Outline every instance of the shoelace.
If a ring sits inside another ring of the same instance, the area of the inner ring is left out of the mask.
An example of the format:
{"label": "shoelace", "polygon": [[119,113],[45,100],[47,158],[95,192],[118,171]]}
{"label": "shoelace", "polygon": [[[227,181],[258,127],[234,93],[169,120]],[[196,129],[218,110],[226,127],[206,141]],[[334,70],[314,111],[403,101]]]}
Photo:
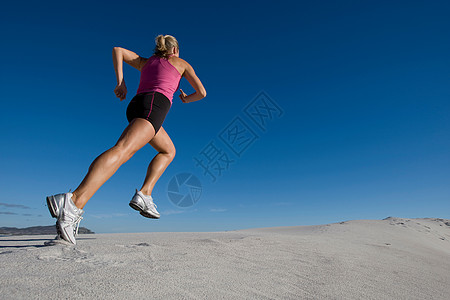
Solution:
{"label": "shoelace", "polygon": [[[74,229],[74,235],[77,236],[78,234],[79,222],[80,224],[81,219],[82,219],[84,218],[80,216],[73,224],[77,223],[76,229]],[[57,231],[57,235],[60,239],[61,235],[61,231],[59,227],[57,225],[56,227]]]}
{"label": "shoelace", "polygon": [[157,207],[157,205],[151,200],[144,198],[143,197],[144,203],[145,201],[146,206],[151,207],[153,205],[156,209]]}
{"label": "shoelace", "polygon": [[[73,221],[71,220],[66,223],[68,223],[73,226],[75,226],[74,230],[73,233],[74,231],[74,236],[77,236],[78,234],[79,225],[81,221],[83,218],[80,214],[79,216],[75,216],[74,220]],[[71,217],[70,219],[72,219]]]}
{"label": "shoelace", "polygon": [[76,229],[74,229],[74,235],[77,236],[78,234],[79,225],[80,223],[83,218],[81,215],[71,224],[75,225],[76,223]]}
{"label": "shoelace", "polygon": [[[74,230],[74,235],[77,236],[78,234],[79,225],[81,221],[84,218],[80,215],[74,222],[71,222],[72,225],[75,225],[76,223],[76,228]],[[69,193],[71,193],[71,189],[69,189]]]}

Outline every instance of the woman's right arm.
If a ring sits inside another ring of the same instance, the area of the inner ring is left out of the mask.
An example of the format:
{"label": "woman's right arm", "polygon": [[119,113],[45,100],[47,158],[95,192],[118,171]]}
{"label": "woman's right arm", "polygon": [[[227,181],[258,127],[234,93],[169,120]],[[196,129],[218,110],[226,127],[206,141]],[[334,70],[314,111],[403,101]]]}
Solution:
{"label": "woman's right arm", "polygon": [[120,101],[124,100],[126,98],[127,90],[123,76],[123,56],[120,47],[114,47],[112,52],[113,60],[114,67],[117,81],[117,85],[114,90],[115,95],[120,99]]}
{"label": "woman's right arm", "polygon": [[184,92],[180,89],[181,93],[180,97],[183,102],[187,103],[197,101],[202,99],[207,96],[206,95],[206,91],[203,85],[200,80],[195,73],[194,69],[192,67],[189,63],[185,62],[186,66],[183,75],[188,81],[195,90],[195,92],[187,96],[185,96]]}
{"label": "woman's right arm", "polygon": [[123,56],[120,50],[122,49],[119,47],[114,47],[112,52],[114,69],[115,71],[117,82],[117,84],[121,84],[123,80]]}

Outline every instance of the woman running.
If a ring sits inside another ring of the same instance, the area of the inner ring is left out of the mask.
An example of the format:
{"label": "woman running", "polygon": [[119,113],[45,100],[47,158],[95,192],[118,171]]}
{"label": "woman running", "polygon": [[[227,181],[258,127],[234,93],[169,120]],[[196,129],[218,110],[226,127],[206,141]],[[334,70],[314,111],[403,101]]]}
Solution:
{"label": "woman running", "polygon": [[118,47],[113,48],[113,61],[118,84],[114,90],[115,95],[122,101],[126,98],[127,90],[123,76],[123,61],[141,72],[139,87],[136,94],[127,106],[126,114],[129,124],[124,130],[116,144],[96,158],[90,166],[87,174],[79,186],[73,192],[58,194],[46,197],[48,207],[52,217],[57,218],[56,226],[59,237],[75,245],[79,223],[82,219],[83,209],[86,203],[103,184],[127,161],[140,149],[148,143],[159,152],[149,164],[146,176],[141,189],[136,191],[129,204],[134,209],[139,211],[144,217],[153,218],[160,217],[152,198],[151,193],[157,181],[175,156],[175,148],[170,138],[162,126],[165,118],[172,104],[173,95],[178,89],[181,77],[185,77],[195,90],[191,95],[187,95],[180,89],[180,98],[184,104],[200,100],[206,96],[206,91],[191,65],[179,57],[179,46],[177,41],[172,35],[158,35],[155,40],[156,46],[153,55],[149,58],[144,58],[129,50]]}

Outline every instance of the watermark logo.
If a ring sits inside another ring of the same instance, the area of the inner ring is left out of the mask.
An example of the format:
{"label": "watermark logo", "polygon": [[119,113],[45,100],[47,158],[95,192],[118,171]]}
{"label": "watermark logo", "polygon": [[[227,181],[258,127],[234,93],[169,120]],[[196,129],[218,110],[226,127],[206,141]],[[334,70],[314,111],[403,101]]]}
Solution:
{"label": "watermark logo", "polygon": [[200,180],[194,175],[190,173],[180,173],[172,177],[168,184],[168,197],[171,202],[175,205],[179,207],[185,208],[193,206],[200,198],[202,191],[202,186]]}
{"label": "watermark logo", "polygon": [[238,116],[233,119],[224,129],[218,136],[221,141],[237,156],[240,157],[259,137],[245,122],[243,119]]}
{"label": "watermark logo", "polygon": [[[241,158],[246,151],[260,138],[260,134],[267,132],[267,128],[270,122],[281,117],[284,113],[280,106],[264,91],[260,91],[254,99],[243,108],[242,113],[234,117],[217,135],[217,139],[213,139],[193,158],[195,165],[203,170],[203,175],[208,176],[214,184],[220,176],[221,177],[225,171],[230,169],[230,165],[235,163],[237,158]],[[223,144],[217,143],[217,140]],[[227,146],[224,149],[223,145]]]}
{"label": "watermark logo", "polygon": [[267,124],[271,121],[277,118],[280,118],[284,113],[280,106],[263,91],[261,91],[243,110],[246,115],[263,131],[266,132],[267,130]]}
{"label": "watermark logo", "polygon": [[[284,112],[280,106],[264,91],[260,91],[255,98],[250,101],[242,110],[238,115],[233,118],[217,135],[207,143],[193,159],[196,168],[200,168],[204,176],[209,177],[213,183],[227,171],[260,137],[262,134],[266,133],[269,125],[273,121],[282,117]],[[170,181],[168,187],[168,192],[170,201],[179,207],[189,207],[194,205],[199,200],[202,190],[200,180],[191,173],[182,173],[173,177]]]}
{"label": "watermark logo", "polygon": [[193,158],[196,163],[196,166],[201,167],[204,171],[203,175],[209,175],[213,180],[214,183],[217,179],[216,175],[221,176],[223,171],[229,169],[230,164],[235,161],[229,158],[228,154],[214,144],[214,141],[210,141],[200,152],[198,157]]}

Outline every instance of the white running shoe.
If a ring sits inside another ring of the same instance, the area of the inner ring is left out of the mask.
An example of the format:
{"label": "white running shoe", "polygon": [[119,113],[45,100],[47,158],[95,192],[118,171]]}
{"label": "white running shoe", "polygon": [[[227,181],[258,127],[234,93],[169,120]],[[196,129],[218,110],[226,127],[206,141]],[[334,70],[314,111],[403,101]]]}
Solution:
{"label": "white running shoe", "polygon": [[139,192],[136,188],[136,192],[129,204],[129,206],[138,211],[140,211],[140,214],[145,217],[150,218],[158,219],[160,218],[160,214],[159,213],[156,209],[157,206],[158,205],[154,204],[152,196],[150,196],[144,195],[140,190]]}
{"label": "white running shoe", "polygon": [[76,244],[76,237],[78,234],[78,230],[79,224],[82,219],[83,210],[76,207],[72,200],[72,195],[67,195],[64,199],[62,206],[59,207],[59,215],[56,224],[57,231],[59,236],[63,239],[73,244]]}

